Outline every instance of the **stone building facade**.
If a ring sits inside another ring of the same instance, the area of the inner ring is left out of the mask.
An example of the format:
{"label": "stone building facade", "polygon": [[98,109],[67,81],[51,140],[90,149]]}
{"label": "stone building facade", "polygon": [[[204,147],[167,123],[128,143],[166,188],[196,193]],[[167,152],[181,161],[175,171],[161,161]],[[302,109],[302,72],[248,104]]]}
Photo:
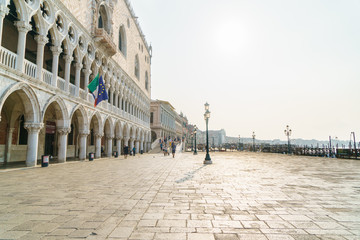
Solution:
{"label": "stone building facade", "polygon": [[[147,43],[128,0],[1,0],[0,5],[0,114],[0,163],[19,161],[26,161],[27,166],[35,166],[41,155],[53,155],[60,163],[70,158],[85,159],[89,152],[94,152],[97,159],[103,156],[111,156],[113,150],[121,152],[123,145],[136,146],[137,151],[148,151],[151,145],[150,117],[151,81],[151,47]],[[98,74],[103,76],[109,99],[94,107],[94,97],[88,92],[87,85]]]}
{"label": "stone building facade", "polygon": [[152,100],[150,108],[150,125],[151,129],[152,141],[157,140],[155,139],[169,137],[173,138],[177,137],[177,117],[178,115],[174,108],[168,101],[156,100]]}

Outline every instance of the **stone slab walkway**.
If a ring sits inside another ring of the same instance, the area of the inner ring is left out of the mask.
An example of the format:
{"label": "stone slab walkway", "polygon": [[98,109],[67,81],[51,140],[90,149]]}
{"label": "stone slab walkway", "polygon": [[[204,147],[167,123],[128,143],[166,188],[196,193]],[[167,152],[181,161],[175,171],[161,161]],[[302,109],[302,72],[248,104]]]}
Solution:
{"label": "stone slab walkway", "polygon": [[34,168],[22,170],[0,171],[0,239],[128,239],[215,240],[250,239],[269,240],[360,239],[360,161],[291,156],[260,153],[234,153],[211,153],[213,164],[205,166],[201,163],[206,154],[200,153],[196,156],[189,153],[178,154],[174,160],[171,156],[155,155],[140,155],[126,159],[108,159],[52,165],[47,168]]}

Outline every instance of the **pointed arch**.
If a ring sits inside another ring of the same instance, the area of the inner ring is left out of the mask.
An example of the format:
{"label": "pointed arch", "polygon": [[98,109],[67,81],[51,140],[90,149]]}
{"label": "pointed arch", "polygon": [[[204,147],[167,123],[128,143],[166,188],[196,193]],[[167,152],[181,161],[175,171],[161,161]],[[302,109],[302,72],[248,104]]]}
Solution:
{"label": "pointed arch", "polygon": [[61,97],[54,95],[56,96],[51,97],[45,105],[42,111],[41,122],[44,120],[44,116],[49,106],[54,103],[55,104],[56,114],[57,119],[58,119],[62,120],[64,125],[68,125],[69,119],[70,121],[69,116],[66,105],[64,101]]}
{"label": "pointed arch", "polygon": [[39,101],[38,101],[36,93],[34,91],[28,84],[24,83],[17,83],[10,85],[0,98],[0,113],[6,100],[11,94],[17,91],[19,92],[17,92],[19,96],[23,101],[25,109],[25,121],[30,122],[39,123],[41,118]]}
{"label": "pointed arch", "polygon": [[78,104],[73,110],[71,114],[69,120],[70,118],[70,122],[71,121],[75,114],[78,112],[77,116],[80,130],[84,130],[88,129],[88,121],[87,114],[85,109],[83,105]]}

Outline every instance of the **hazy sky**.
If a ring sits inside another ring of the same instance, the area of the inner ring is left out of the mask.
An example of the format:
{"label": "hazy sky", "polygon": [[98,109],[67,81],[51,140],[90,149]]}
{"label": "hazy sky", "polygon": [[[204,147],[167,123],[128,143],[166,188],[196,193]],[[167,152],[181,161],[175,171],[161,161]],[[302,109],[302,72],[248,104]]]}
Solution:
{"label": "hazy sky", "polygon": [[287,124],[293,129],[293,138],[326,140],[330,134],[345,140],[349,139],[350,132],[354,130],[360,141],[360,1],[356,0],[189,0],[132,0],[131,2],[147,40],[153,47],[152,70],[152,99],[169,100],[178,112],[182,111],[188,118],[190,123],[196,124],[200,129],[205,130],[204,111],[204,102],[209,101],[211,114],[209,129],[225,129],[228,136],[250,137],[254,130],[258,139],[285,139],[284,130]]}

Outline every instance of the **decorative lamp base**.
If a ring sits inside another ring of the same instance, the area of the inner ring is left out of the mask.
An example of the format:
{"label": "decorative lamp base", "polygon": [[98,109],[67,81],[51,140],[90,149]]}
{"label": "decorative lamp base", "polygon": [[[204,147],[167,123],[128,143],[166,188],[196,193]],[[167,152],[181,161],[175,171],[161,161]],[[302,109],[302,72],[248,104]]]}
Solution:
{"label": "decorative lamp base", "polygon": [[212,161],[210,160],[204,160],[204,162],[202,163],[207,164],[212,164]]}

